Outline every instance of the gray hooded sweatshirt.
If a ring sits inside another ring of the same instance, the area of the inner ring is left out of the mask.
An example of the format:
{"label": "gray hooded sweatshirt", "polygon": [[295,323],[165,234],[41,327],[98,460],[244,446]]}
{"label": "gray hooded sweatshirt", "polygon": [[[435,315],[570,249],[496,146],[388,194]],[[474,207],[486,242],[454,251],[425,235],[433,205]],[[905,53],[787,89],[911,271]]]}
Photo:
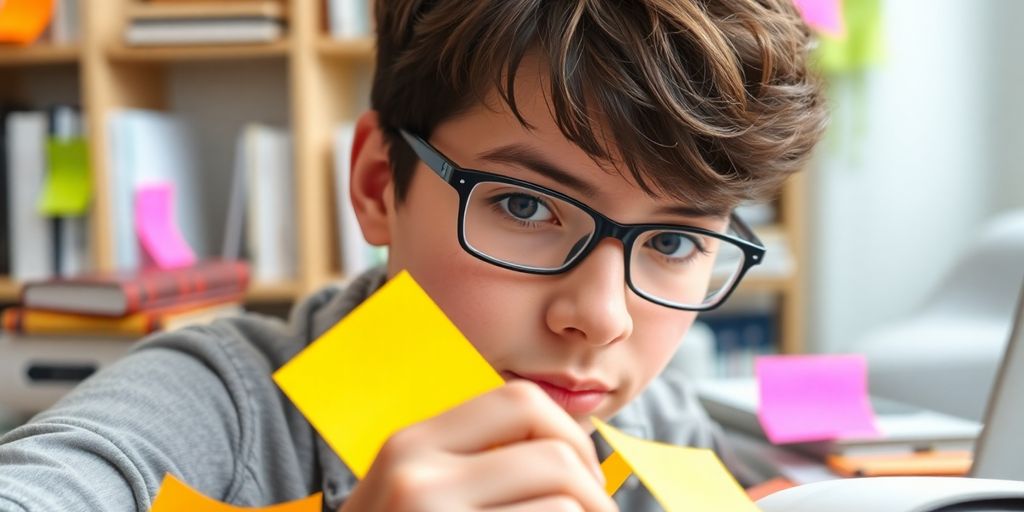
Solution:
{"label": "gray hooded sweatshirt", "polygon": [[[154,336],[138,344],[127,356],[89,378],[52,407],[0,439],[0,512],[86,511],[148,511],[165,474],[170,472],[201,493],[224,502],[249,508],[295,500],[323,490],[325,510],[337,510],[356,484],[356,479],[273,382],[270,375],[374,292],[386,279],[380,267],[360,276],[346,289],[326,288],[295,308],[289,323],[252,314]],[[675,361],[636,399],[610,422],[631,435],[675,444],[714,448],[734,472],[739,468],[730,454],[723,453],[719,433],[700,406]],[[623,511],[640,512],[660,510],[647,491],[632,478],[615,496]],[[602,458],[610,452],[598,439],[595,446]]]}

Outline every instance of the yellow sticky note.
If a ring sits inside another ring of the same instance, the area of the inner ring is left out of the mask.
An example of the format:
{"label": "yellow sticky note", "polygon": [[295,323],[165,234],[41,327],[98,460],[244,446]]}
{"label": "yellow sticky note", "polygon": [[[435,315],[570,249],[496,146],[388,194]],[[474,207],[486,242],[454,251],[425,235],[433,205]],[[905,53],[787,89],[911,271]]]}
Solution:
{"label": "yellow sticky note", "polygon": [[667,512],[721,511],[740,512],[758,510],[712,451],[664,444],[633,438],[596,418],[591,419],[602,436],[621,457]]}
{"label": "yellow sticky note", "polygon": [[504,381],[457,329],[407,272],[402,272],[274,374],[273,379],[359,479],[365,475],[384,442],[397,430],[437,415],[465,401],[502,386]]}
{"label": "yellow sticky note", "polygon": [[52,139],[47,142],[47,153],[49,168],[38,208],[42,214],[49,216],[79,216],[85,214],[91,197],[91,185],[86,140],[80,139],[58,140]]}
{"label": "yellow sticky note", "polygon": [[234,506],[220,502],[199,493],[168,473],[164,479],[151,507],[150,512],[178,512],[182,511],[197,512],[237,512],[242,511],[265,512],[320,512],[322,508],[322,493],[316,493],[306,498],[285,503],[261,508],[246,508]]}

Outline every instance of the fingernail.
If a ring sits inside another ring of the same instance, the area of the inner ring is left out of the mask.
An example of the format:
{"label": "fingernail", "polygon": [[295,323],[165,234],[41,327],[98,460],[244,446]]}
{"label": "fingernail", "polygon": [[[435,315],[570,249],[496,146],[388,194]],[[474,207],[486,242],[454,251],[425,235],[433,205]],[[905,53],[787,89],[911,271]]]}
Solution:
{"label": "fingernail", "polygon": [[603,486],[606,482],[603,472],[599,464],[592,465],[592,470],[599,484]]}

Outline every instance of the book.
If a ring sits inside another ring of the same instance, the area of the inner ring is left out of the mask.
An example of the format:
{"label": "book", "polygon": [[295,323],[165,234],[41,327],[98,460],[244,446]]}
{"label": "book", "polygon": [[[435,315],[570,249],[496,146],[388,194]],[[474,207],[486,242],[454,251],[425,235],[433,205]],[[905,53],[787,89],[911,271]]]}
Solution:
{"label": "book", "polygon": [[12,213],[9,209],[9,194],[8,190],[9,182],[7,136],[7,117],[11,112],[27,110],[21,106],[16,104],[2,104],[0,108],[0,211],[4,215],[4,220],[0,222],[0,275],[6,275],[10,273],[10,260],[11,224],[10,220]]}
{"label": "book", "polygon": [[328,0],[327,4],[329,29],[332,37],[336,39],[348,39],[366,37],[371,35],[372,31],[370,0]]}
{"label": "book", "polygon": [[130,45],[162,45],[262,43],[273,42],[283,37],[284,30],[282,21],[278,19],[249,17],[237,18],[179,19],[166,20],[154,19],[133,20],[125,30],[125,42]]}
{"label": "book", "polygon": [[148,269],[137,272],[124,272],[108,274],[99,273],[72,278],[27,282],[22,291],[22,305],[27,308],[52,311],[111,316],[122,316],[142,311],[166,308],[197,300],[236,296],[246,290],[249,280],[249,266],[243,262],[218,260],[205,260],[193,266],[167,270]]}
{"label": "book", "polygon": [[7,196],[8,210],[5,215],[8,224],[10,272],[13,279],[20,281],[48,278],[53,275],[54,251],[53,226],[49,219],[39,213],[37,201],[42,191],[46,173],[45,144],[48,130],[47,113],[42,111],[21,111],[9,113],[6,119]]}
{"label": "book", "polygon": [[55,0],[53,15],[49,29],[50,41],[57,45],[71,45],[76,43],[80,40],[79,5],[79,0]]}
{"label": "book", "polygon": [[[53,275],[68,277],[87,271],[89,250],[87,231],[87,199],[83,199],[74,211],[68,211],[68,202],[75,202],[72,196],[80,195],[70,190],[75,187],[69,182],[75,178],[69,175],[68,166],[72,164],[65,157],[62,162],[60,149],[78,142],[84,146],[84,120],[81,110],[75,106],[60,104],[48,108],[49,133],[50,137],[47,142],[47,178],[44,187],[42,204],[54,211],[44,211],[50,218],[53,231],[54,252],[53,257]],[[88,168],[86,163],[80,167],[83,179],[88,181]],[[84,151],[79,157],[86,158]],[[87,190],[83,197],[89,195]]]}
{"label": "book", "polygon": [[193,302],[162,309],[140,312],[120,317],[93,316],[14,307],[4,310],[0,316],[0,326],[9,333],[33,336],[102,336],[138,338],[155,332],[178,329],[190,325],[207,323],[215,319],[236,315],[243,311],[239,304],[244,297],[237,295]]}
{"label": "book", "polygon": [[297,278],[298,265],[296,249],[295,193],[291,139],[287,130],[259,124],[250,124],[243,129],[243,176],[248,204],[246,209],[248,250],[252,267],[252,278],[259,282],[278,282]]}
{"label": "book", "polygon": [[286,11],[281,3],[273,0],[217,1],[204,0],[185,2],[133,2],[128,5],[127,13],[129,20],[181,20],[211,18],[265,18],[282,19],[286,17]]}
{"label": "book", "polygon": [[127,109],[112,113],[108,119],[110,164],[107,169],[107,180],[111,193],[110,216],[102,221],[114,236],[116,269],[131,272],[140,269],[142,260],[135,223],[135,193],[141,185],[166,182],[172,183],[175,192],[174,204],[178,225],[189,245],[200,259],[210,256],[206,249],[206,231],[199,185],[200,172],[197,147],[187,124],[178,117],[158,111]]}

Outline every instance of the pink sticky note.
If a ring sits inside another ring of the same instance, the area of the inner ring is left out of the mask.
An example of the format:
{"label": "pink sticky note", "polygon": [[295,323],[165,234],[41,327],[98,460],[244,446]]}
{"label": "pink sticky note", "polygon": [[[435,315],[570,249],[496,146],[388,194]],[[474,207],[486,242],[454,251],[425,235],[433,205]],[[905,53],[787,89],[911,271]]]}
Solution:
{"label": "pink sticky note", "polygon": [[774,444],[830,440],[844,438],[868,438],[878,436],[874,412],[867,394],[867,367],[865,357],[858,355],[809,355],[805,356],[767,356],[758,358],[755,365],[759,389],[758,418],[767,438]]}
{"label": "pink sticky note", "polygon": [[845,35],[845,26],[842,14],[842,0],[794,0],[794,3],[804,19],[811,28],[830,35],[838,37]]}
{"label": "pink sticky note", "polygon": [[173,207],[174,203],[174,190],[170,183],[162,182],[143,185],[136,190],[135,199],[135,224],[140,244],[145,254],[158,268],[166,269],[193,265],[196,260],[195,254],[182,235],[175,220]]}

